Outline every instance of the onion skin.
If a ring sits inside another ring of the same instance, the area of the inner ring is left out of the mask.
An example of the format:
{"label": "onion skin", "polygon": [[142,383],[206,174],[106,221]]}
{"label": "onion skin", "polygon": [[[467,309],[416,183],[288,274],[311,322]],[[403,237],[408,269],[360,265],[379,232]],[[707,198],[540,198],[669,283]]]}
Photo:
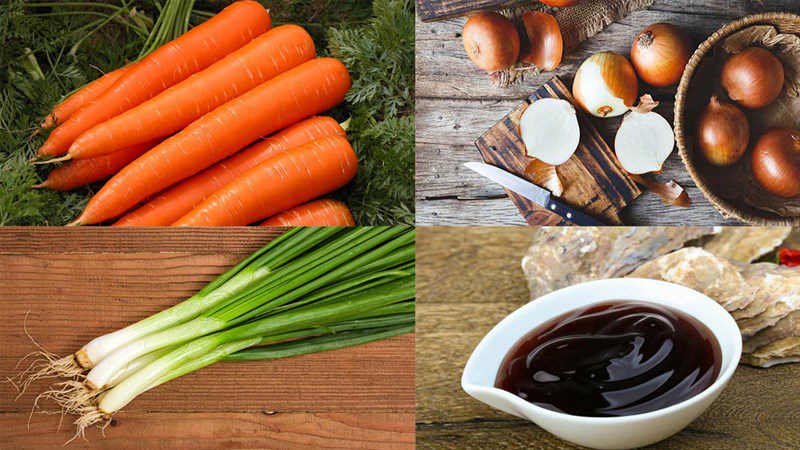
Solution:
{"label": "onion skin", "polygon": [[771,51],[758,47],[749,47],[743,51],[730,57],[724,64],[721,74],[721,81],[723,87],[731,99],[750,109],[757,109],[765,107],[774,101],[782,91],[784,80],[784,69],[782,63]]}
{"label": "onion skin", "polygon": [[749,123],[745,115],[738,107],[731,103],[719,101],[717,97],[713,97],[699,118],[696,138],[699,151],[706,161],[713,165],[721,167],[729,166],[737,162],[746,152],[749,141]]}
{"label": "onion skin", "polygon": [[576,73],[573,85],[573,95],[580,106],[589,113],[598,117],[614,117],[624,114],[635,103],[638,93],[638,81],[633,67],[625,57],[615,52],[601,52],[593,55],[581,65]]}
{"label": "onion skin", "polygon": [[755,180],[765,190],[778,197],[789,198],[800,195],[800,130],[789,128],[774,128],[765,132],[759,139],[753,149],[751,157],[751,166]]}
{"label": "onion skin", "polygon": [[513,23],[507,17],[495,12],[480,12],[470,17],[463,28],[462,35],[462,41],[469,58],[480,68],[490,72],[508,69],[516,62],[519,55],[520,43],[517,31]]}
{"label": "onion skin", "polygon": [[528,40],[526,47],[521,56],[520,61],[524,63],[533,64],[543,70],[552,70],[558,67],[561,61],[563,53],[563,41],[559,25],[553,16],[544,12],[538,11],[530,11],[525,13],[522,17]]}
{"label": "onion skin", "polygon": [[566,7],[571,6],[577,3],[580,0],[538,0],[542,3],[549,6],[560,7]]}
{"label": "onion skin", "polygon": [[647,27],[636,36],[631,51],[631,59],[637,73],[643,81],[653,86],[664,87],[677,85],[692,54],[692,45],[690,39],[679,27],[666,23],[657,23]]}

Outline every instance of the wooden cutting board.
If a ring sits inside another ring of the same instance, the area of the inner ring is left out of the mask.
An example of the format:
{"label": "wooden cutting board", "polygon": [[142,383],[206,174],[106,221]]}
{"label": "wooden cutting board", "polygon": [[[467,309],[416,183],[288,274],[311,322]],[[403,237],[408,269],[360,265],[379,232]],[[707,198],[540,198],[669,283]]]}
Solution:
{"label": "wooden cutting board", "polygon": [[[584,113],[576,106],[578,120],[581,131],[580,144],[574,155],[565,163],[557,167],[557,172],[566,190],[559,199],[569,205],[587,213],[609,225],[623,225],[619,216],[620,211],[640,195],[641,191],[621,167],[613,151],[603,139]],[[493,126],[475,142],[485,162],[496,166],[527,179],[532,179],[523,172],[530,160],[525,154],[525,148],[518,135],[518,127],[521,114],[530,103],[542,98],[560,98],[576,104],[569,90],[559,77],[554,77],[538,89],[516,109]],[[509,195],[529,225],[566,225],[571,224],[546,209],[508,190]]]}
{"label": "wooden cutting board", "polygon": [[508,8],[523,4],[531,3],[531,0],[417,0],[417,11],[422,21],[429,21],[464,15],[472,11],[483,10],[496,10]]}

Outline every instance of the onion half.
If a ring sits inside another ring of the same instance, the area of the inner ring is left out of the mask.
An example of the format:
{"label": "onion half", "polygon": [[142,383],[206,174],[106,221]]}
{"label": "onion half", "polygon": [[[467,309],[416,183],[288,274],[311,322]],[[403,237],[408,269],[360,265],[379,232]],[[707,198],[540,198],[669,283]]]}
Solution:
{"label": "onion half", "polygon": [[520,117],[519,130],[519,135],[525,147],[526,155],[551,165],[560,165],[567,161],[577,149],[580,139],[580,131],[574,107],[566,100],[551,98],[542,98],[529,105]]}
{"label": "onion half", "polygon": [[601,52],[593,55],[581,64],[575,76],[573,87],[573,95],[582,108],[591,114],[598,117],[614,117],[624,114],[635,103],[638,92],[638,81],[633,67],[625,57],[617,53],[611,52]]}
{"label": "onion half", "polygon": [[628,172],[634,174],[641,174],[660,171],[664,162],[672,152],[675,142],[674,132],[668,121],[652,110],[659,104],[648,95],[643,95],[639,105],[631,110],[624,118],[618,130],[615,140],[615,152],[623,168]]}

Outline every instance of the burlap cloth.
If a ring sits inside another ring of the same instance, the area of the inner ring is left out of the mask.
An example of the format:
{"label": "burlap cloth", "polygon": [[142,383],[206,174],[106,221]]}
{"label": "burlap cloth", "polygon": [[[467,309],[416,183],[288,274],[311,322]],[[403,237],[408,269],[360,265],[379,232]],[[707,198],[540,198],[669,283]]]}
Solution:
{"label": "burlap cloth", "polygon": [[[625,17],[631,12],[641,10],[652,4],[654,0],[594,0],[580,2],[573,6],[565,8],[553,8],[537,2],[525,6],[521,6],[499,11],[514,22],[523,39],[527,39],[521,17],[526,11],[537,10],[548,12],[554,16],[560,27],[564,44],[564,55],[576,48],[580,43],[596,34],[613,22],[620,20]],[[541,71],[536,66],[528,64],[518,64],[507,70],[491,73],[492,82],[499,86],[505,87],[522,81],[526,74],[537,74]]]}

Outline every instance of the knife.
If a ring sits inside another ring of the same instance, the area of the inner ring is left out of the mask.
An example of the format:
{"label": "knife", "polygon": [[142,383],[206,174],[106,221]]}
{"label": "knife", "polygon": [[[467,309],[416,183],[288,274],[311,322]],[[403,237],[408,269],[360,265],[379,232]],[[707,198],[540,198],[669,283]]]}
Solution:
{"label": "knife", "polygon": [[570,222],[580,226],[604,226],[605,224],[590,216],[552,198],[551,192],[504,170],[488,164],[477,162],[466,162],[464,166],[489,179],[509,190],[514,192],[556,214]]}

